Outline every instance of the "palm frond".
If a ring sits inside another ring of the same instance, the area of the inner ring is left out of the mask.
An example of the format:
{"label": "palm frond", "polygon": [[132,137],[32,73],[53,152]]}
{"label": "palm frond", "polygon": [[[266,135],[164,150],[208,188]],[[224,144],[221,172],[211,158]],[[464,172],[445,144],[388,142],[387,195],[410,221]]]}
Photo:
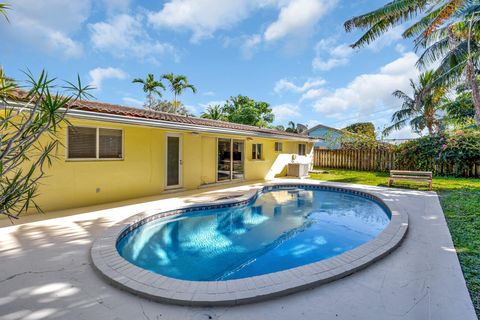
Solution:
{"label": "palm frond", "polygon": [[9,22],[9,19],[6,11],[11,9],[11,5],[4,3],[0,3],[0,15],[3,15],[7,22]]}
{"label": "palm frond", "polygon": [[353,48],[359,48],[367,45],[373,42],[377,39],[390,28],[391,24],[388,19],[385,19],[381,20],[375,24],[369,29],[355,42],[350,46]]}
{"label": "palm frond", "polygon": [[382,132],[383,135],[387,136],[392,132],[401,129],[407,125],[407,119],[399,121],[398,121],[394,123],[390,126],[386,127]]}
{"label": "palm frond", "polygon": [[427,65],[431,64],[441,59],[448,53],[450,49],[449,40],[448,38],[444,38],[428,47],[420,56],[416,64],[418,69],[426,69]]}
{"label": "palm frond", "polygon": [[413,99],[407,95],[407,94],[400,90],[397,90],[393,92],[392,95],[397,98],[400,99],[407,101],[412,101],[413,103]]}
{"label": "palm frond", "polygon": [[423,34],[424,32],[432,22],[438,15],[439,12],[443,9],[445,5],[442,6],[432,11],[423,17],[418,21],[406,29],[402,34],[404,38],[408,38],[419,35],[419,34]]}
{"label": "palm frond", "polygon": [[443,5],[441,9],[437,14],[437,15],[431,22],[427,27],[424,32],[426,36],[430,35],[435,30],[446,21],[450,19],[453,14],[460,8],[461,8],[463,4],[467,2],[467,0],[449,0],[448,2]]}
{"label": "palm frond", "polygon": [[349,32],[356,28],[365,29],[369,28],[386,18],[390,18],[390,24],[401,23],[410,19],[417,15],[420,11],[424,10],[429,1],[427,0],[395,0],[390,2],[378,9],[357,17],[352,18],[344,23],[345,30]]}

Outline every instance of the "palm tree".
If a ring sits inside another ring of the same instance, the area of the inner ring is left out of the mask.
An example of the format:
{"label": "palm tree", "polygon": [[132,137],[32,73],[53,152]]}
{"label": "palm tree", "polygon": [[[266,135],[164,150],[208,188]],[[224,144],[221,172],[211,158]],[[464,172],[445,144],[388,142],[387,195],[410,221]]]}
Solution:
{"label": "palm tree", "polygon": [[150,73],[149,73],[145,79],[137,78],[133,79],[132,83],[138,83],[143,85],[143,91],[146,93],[147,97],[147,101],[145,105],[148,109],[151,109],[154,105],[155,103],[153,95],[156,94],[160,97],[162,96],[161,92],[158,88],[165,90],[165,87],[161,81],[159,81],[155,80],[154,75]]}
{"label": "palm tree", "polygon": [[469,0],[439,0],[435,1],[423,0],[393,0],[380,8],[360,16],[355,17],[345,22],[344,26],[347,32],[357,29],[368,30],[351,46],[354,48],[362,47],[371,43],[393,27],[401,23],[411,20],[420,14],[425,13],[421,18],[404,32],[403,36],[407,38],[421,33],[426,36],[430,35],[451,18],[451,17],[465,9],[466,6],[473,6],[473,4],[468,4]]}
{"label": "palm tree", "polygon": [[220,105],[215,105],[212,107],[213,106],[208,106],[206,110],[202,113],[200,117],[205,119],[218,120],[225,120],[225,116],[222,109]]}
{"label": "palm tree", "polygon": [[286,132],[297,133],[298,131],[297,125],[292,121],[289,121],[288,126],[285,130]]}
{"label": "palm tree", "polygon": [[7,10],[10,9],[11,6],[8,4],[4,3],[0,3],[0,15],[3,15],[6,20],[9,21],[7,13]]}
{"label": "palm tree", "polygon": [[431,84],[451,87],[466,79],[470,88],[475,108],[475,118],[478,125],[480,125],[480,91],[476,78],[475,62],[480,58],[479,46],[478,41],[480,30],[478,15],[480,8],[478,1],[462,0],[440,0],[436,1],[420,0],[393,0],[379,9],[351,19],[344,23],[347,32],[357,28],[368,30],[351,46],[355,48],[364,46],[372,42],[397,24],[405,22],[421,15],[420,19],[403,32],[403,38],[415,38],[416,49],[425,49],[418,62],[418,66],[424,68],[426,64],[440,60],[440,65],[435,72],[435,81]]}
{"label": "palm tree", "polygon": [[177,96],[181,95],[185,89],[189,89],[194,93],[196,93],[196,89],[195,86],[189,83],[187,77],[183,75],[174,75],[173,73],[169,73],[162,76],[162,78],[168,81],[169,81],[170,90],[171,90],[174,96],[173,103],[174,109],[176,110],[178,105]]}
{"label": "palm tree", "polygon": [[431,136],[441,128],[441,123],[436,112],[439,108],[439,103],[445,92],[445,88],[431,87],[434,80],[434,72],[430,70],[420,75],[418,85],[412,80],[409,81],[413,92],[413,97],[397,89],[392,95],[404,101],[400,110],[395,112],[392,117],[392,125],[384,129],[383,134],[387,135],[394,130],[398,130],[409,124],[415,132],[419,133],[426,128]]}

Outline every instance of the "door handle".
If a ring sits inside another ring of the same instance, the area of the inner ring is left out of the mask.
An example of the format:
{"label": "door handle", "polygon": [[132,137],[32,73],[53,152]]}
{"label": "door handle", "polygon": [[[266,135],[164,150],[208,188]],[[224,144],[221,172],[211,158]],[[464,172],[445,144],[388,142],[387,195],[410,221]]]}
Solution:
{"label": "door handle", "polygon": [[183,160],[179,160],[179,164],[182,165],[183,165]]}

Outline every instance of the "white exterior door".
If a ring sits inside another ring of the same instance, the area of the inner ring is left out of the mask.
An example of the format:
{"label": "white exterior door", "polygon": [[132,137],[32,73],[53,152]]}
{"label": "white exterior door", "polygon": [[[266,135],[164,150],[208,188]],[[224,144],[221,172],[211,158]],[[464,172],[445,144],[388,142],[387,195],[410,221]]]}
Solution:
{"label": "white exterior door", "polygon": [[178,188],[182,186],[182,168],[183,164],[182,155],[182,139],[180,135],[172,134],[167,134],[166,139],[166,155],[165,168],[166,166],[165,175],[165,182],[166,188]]}

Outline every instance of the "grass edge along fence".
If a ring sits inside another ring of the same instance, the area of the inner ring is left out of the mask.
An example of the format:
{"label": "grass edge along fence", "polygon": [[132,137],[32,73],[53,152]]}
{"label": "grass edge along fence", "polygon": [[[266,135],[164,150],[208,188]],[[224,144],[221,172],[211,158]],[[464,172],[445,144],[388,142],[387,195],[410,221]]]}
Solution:
{"label": "grass edge along fence", "polygon": [[[403,167],[399,166],[396,160],[398,156],[398,151],[383,149],[335,149],[337,150],[315,148],[314,153],[314,166],[320,168],[357,170],[362,171],[377,171],[400,170],[419,170],[411,167]],[[480,178],[480,158],[479,161],[471,166],[460,171],[460,174],[456,163],[449,163],[433,164],[427,169],[437,175],[454,175],[468,177],[475,177]]]}

